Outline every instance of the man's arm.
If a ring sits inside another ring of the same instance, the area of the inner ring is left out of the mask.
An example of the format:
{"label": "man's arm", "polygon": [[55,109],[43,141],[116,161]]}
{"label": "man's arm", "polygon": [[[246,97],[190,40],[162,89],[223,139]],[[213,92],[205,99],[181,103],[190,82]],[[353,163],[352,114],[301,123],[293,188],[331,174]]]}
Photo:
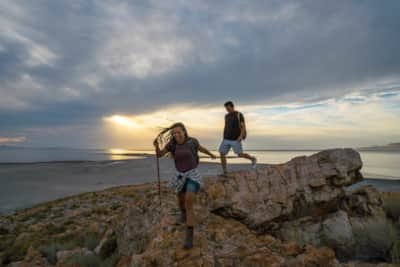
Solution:
{"label": "man's arm", "polygon": [[239,128],[240,126],[240,136],[238,137],[238,141],[242,141],[245,134],[246,127],[245,124],[243,115],[240,112],[239,118],[240,124]]}
{"label": "man's arm", "polygon": [[216,156],[211,152],[207,149],[201,145],[199,143],[199,147],[198,150],[203,153],[209,155],[212,159],[216,159]]}

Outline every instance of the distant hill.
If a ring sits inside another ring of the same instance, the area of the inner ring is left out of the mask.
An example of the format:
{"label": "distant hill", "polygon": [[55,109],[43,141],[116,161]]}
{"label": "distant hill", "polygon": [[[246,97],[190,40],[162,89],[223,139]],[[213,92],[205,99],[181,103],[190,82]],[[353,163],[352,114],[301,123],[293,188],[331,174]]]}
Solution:
{"label": "distant hill", "polygon": [[357,149],[357,150],[362,151],[399,151],[400,153],[400,142],[396,143],[392,143],[385,145],[379,145],[367,147],[362,147]]}

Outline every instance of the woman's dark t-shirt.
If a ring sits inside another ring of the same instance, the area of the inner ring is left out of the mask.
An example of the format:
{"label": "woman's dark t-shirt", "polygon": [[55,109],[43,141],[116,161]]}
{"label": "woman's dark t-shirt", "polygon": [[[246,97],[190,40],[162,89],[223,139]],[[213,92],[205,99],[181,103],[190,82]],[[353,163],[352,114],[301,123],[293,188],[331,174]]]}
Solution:
{"label": "woman's dark t-shirt", "polygon": [[232,112],[225,115],[225,120],[224,135],[224,139],[231,140],[236,140],[239,138],[241,131],[239,121],[240,118],[240,122],[244,122],[244,118],[241,112],[238,119],[238,111],[234,111],[236,112]]}
{"label": "woman's dark t-shirt", "polygon": [[197,153],[199,145],[198,139],[193,138],[188,138],[183,144],[179,144],[172,140],[166,145],[166,149],[173,154],[176,168],[179,172],[185,172],[195,168],[199,165],[198,164],[196,156],[193,152],[195,151]]}

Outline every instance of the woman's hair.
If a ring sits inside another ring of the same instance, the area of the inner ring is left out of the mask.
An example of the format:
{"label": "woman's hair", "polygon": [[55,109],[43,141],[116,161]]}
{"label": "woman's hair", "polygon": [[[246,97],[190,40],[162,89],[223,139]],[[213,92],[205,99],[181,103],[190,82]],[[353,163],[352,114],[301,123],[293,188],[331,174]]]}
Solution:
{"label": "woman's hair", "polygon": [[176,141],[173,136],[172,130],[177,127],[180,127],[183,131],[185,135],[185,137],[188,137],[188,133],[184,124],[180,122],[177,122],[168,127],[164,128],[162,128],[162,131],[157,135],[156,139],[161,147],[166,146],[164,145],[168,144],[172,139],[175,143]]}

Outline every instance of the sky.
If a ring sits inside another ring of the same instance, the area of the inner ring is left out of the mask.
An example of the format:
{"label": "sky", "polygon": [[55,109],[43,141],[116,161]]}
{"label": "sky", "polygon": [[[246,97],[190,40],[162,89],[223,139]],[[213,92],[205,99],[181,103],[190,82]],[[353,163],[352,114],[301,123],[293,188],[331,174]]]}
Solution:
{"label": "sky", "polygon": [[221,140],[225,111],[222,103],[231,99],[245,116],[248,134],[244,147],[250,149],[290,149],[369,146],[400,141],[400,0],[379,1],[371,0],[306,1],[168,0],[159,1],[85,0],[54,1],[49,0],[0,0],[0,145],[17,145],[21,146],[148,149],[159,128],[180,120],[187,125],[189,133],[211,149],[215,149]]}

